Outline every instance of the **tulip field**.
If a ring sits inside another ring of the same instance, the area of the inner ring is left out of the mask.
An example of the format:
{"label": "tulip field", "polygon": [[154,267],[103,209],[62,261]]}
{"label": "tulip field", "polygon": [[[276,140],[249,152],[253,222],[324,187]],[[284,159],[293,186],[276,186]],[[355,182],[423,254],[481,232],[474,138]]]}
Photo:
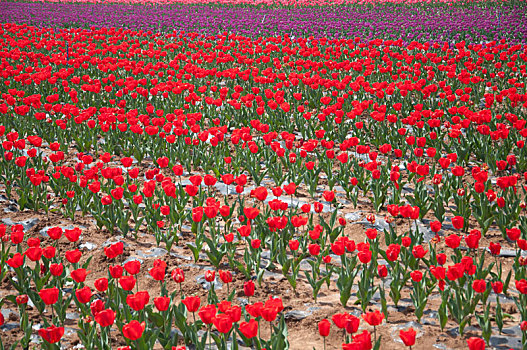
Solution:
{"label": "tulip field", "polygon": [[0,350],[7,349],[230,349],[454,350],[527,349],[527,3],[519,0],[494,1],[304,0],[14,1],[0,1]]}

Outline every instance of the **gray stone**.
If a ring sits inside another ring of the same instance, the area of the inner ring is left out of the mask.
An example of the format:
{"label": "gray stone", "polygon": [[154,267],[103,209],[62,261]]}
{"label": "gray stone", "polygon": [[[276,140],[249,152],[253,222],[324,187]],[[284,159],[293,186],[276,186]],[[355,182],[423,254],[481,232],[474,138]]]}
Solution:
{"label": "gray stone", "polygon": [[193,257],[189,256],[187,256],[179,254],[172,252],[171,251],[170,256],[180,259],[184,260],[189,261],[193,260]]}
{"label": "gray stone", "polygon": [[444,350],[452,350],[445,345],[440,343],[436,343],[438,344],[434,344],[433,347],[437,349]]}
{"label": "gray stone", "polygon": [[242,298],[238,297],[237,300],[240,304],[242,306],[248,305],[249,304],[249,300],[246,298]]}
{"label": "gray stone", "polygon": [[423,325],[427,325],[436,326],[437,324],[436,320],[428,318],[422,318],[421,324],[422,323]]}
{"label": "gray stone", "polygon": [[279,280],[281,280],[285,278],[282,273],[277,273],[271,272],[267,270],[264,270],[263,277],[266,278],[273,278]]}
{"label": "gray stone", "polygon": [[74,312],[70,312],[66,313],[66,319],[71,320],[78,320],[79,318],[79,314]]}
{"label": "gray stone", "polygon": [[522,339],[517,337],[512,337],[508,335],[494,335],[490,337],[489,344],[493,347],[497,349],[501,349],[505,350],[512,349],[517,350],[521,350],[522,348]]}
{"label": "gray stone", "polygon": [[28,231],[39,223],[40,220],[37,218],[32,218],[16,222],[13,221],[9,218],[5,219],[1,219],[3,223],[8,226],[21,225],[23,226],[24,232]]}
{"label": "gray stone", "polygon": [[406,185],[404,186],[403,187],[402,191],[403,195],[405,193],[413,193],[414,191],[415,190],[407,185]]}
{"label": "gray stone", "polygon": [[[446,332],[450,335],[454,337],[456,337],[460,336],[459,329],[458,327],[455,327],[448,329]],[[481,330],[477,327],[472,326],[468,326],[464,328],[464,333],[471,332],[478,332]]]}
{"label": "gray stone", "polygon": [[411,229],[412,232],[417,232],[417,231],[422,235],[424,243],[427,243],[431,241],[435,236],[435,234],[420,220],[416,220],[412,222]]}
{"label": "gray stone", "polygon": [[15,323],[6,323],[1,326],[0,325],[0,329],[4,331],[8,331],[13,330],[19,328],[19,324]]}
{"label": "gray stone", "polygon": [[159,258],[167,254],[168,253],[166,249],[157,247],[153,248],[146,252],[144,252],[140,250],[136,250],[135,253],[138,256],[142,258]]}
{"label": "gray stone", "polygon": [[[509,304],[514,303],[514,299],[506,296],[504,295],[499,295],[499,300],[501,304]],[[490,302],[494,303],[497,301],[498,297],[493,291],[489,296],[488,298],[488,302]]]}
{"label": "gray stone", "polygon": [[231,184],[232,185],[227,185],[224,183],[218,182],[213,186],[223,195],[235,195],[237,194],[236,190],[236,186]]}
{"label": "gray stone", "polygon": [[97,245],[93,243],[90,242],[86,242],[79,245],[80,250],[81,249],[87,249],[89,251],[93,250],[97,248]]}
{"label": "gray stone", "polygon": [[505,328],[502,329],[502,333],[513,337],[517,337],[521,338],[522,336],[522,331],[519,325],[516,326]]}
{"label": "gray stone", "polygon": [[69,327],[64,327],[65,329],[64,335],[65,337],[72,336],[74,334],[76,334],[77,330],[73,328]]}
{"label": "gray stone", "polygon": [[196,268],[201,270],[205,270],[210,269],[210,266],[208,265],[204,265],[200,264],[188,263],[190,264],[185,264],[181,265],[181,267]]}
{"label": "gray stone", "polygon": [[358,211],[356,212],[344,214],[346,215],[344,216],[346,220],[352,222],[360,220],[362,217],[362,211]]}
{"label": "gray stone", "polygon": [[7,213],[15,213],[19,211],[17,206],[14,204],[9,204],[5,209],[4,207],[4,212]]}
{"label": "gray stone", "polygon": [[308,311],[294,310],[286,313],[285,312],[285,316],[284,316],[286,320],[300,321],[312,315],[312,312]]}

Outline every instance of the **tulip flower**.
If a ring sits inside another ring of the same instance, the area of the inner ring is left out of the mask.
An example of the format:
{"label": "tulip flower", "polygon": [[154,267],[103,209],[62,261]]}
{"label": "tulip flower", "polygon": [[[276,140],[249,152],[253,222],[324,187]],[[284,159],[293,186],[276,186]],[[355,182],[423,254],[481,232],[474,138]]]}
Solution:
{"label": "tulip flower", "polygon": [[373,311],[375,312],[371,312],[363,314],[362,317],[368,324],[374,327],[374,336],[376,340],[376,326],[377,326],[381,324],[384,318],[384,314],[377,310]]}
{"label": "tulip flower", "polygon": [[115,311],[114,311],[110,309],[106,309],[97,313],[95,316],[95,321],[102,327],[108,327],[112,325],[113,325],[115,318],[116,314]]}
{"label": "tulip flower", "polygon": [[252,319],[248,321],[250,322],[242,322],[239,327],[240,332],[245,336],[245,337],[250,339],[256,337],[258,333],[258,322],[257,322],[253,319]]}
{"label": "tulip flower", "polygon": [[410,348],[410,350],[415,343],[416,336],[416,332],[413,328],[409,328],[407,331],[401,330],[400,329],[399,335],[404,344]]}
{"label": "tulip flower", "polygon": [[143,333],[145,329],[145,322],[140,322],[136,320],[132,320],[132,321],[122,327],[122,332],[124,337],[133,341],[137,340],[142,337]]}
{"label": "tulip flower", "polygon": [[485,342],[483,339],[475,337],[470,337],[472,338],[467,339],[467,343],[469,350],[485,350]]}
{"label": "tulip flower", "polygon": [[324,341],[324,350],[326,347],[326,337],[328,337],[329,336],[331,324],[330,323],[327,319],[324,319],[318,323],[318,328],[319,334],[323,337]]}
{"label": "tulip flower", "polygon": [[43,328],[38,330],[38,334],[47,342],[51,344],[54,344],[59,342],[64,334],[64,327],[57,327],[54,325],[49,326],[51,327]]}

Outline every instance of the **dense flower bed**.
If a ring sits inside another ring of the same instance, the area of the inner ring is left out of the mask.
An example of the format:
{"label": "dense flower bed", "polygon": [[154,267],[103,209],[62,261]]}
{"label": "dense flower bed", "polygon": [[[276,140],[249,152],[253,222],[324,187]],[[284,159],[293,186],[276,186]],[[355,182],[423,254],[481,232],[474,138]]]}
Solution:
{"label": "dense flower bed", "polygon": [[28,3],[9,2],[3,4],[3,10],[0,14],[0,21],[56,28],[71,27],[109,27],[171,32],[175,30],[210,35],[226,32],[232,32],[251,37],[282,35],[301,37],[353,38],[358,36],[367,41],[379,38],[401,40],[406,43],[416,40],[422,42],[457,42],[465,40],[469,43],[478,43],[504,39],[508,42],[526,44],[527,32],[525,24],[527,13],[526,7],[505,3],[485,5],[470,3],[451,6],[447,4],[435,3],[413,7],[394,4],[373,6],[351,5],[328,7],[263,7],[245,6],[171,5],[163,6],[119,4],[98,4]]}
{"label": "dense flower bed", "polygon": [[[479,350],[489,346],[519,349],[527,347],[527,154],[525,26],[519,25],[526,12],[516,4],[480,6],[370,6],[354,4],[340,8],[157,6],[26,3],[3,3],[0,31],[0,143],[0,205],[3,215],[0,222],[0,345],[10,347],[72,348],[177,349],[188,347],[226,349],[241,346],[271,349],[338,348],[356,350],[446,347]],[[494,27],[484,19],[499,9],[504,26]]]}

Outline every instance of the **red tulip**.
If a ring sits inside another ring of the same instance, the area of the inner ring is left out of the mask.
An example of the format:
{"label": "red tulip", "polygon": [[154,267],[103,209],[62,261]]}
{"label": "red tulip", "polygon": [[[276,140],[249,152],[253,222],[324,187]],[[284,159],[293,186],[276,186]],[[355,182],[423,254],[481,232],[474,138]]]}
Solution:
{"label": "red tulip", "polygon": [[361,263],[366,264],[370,262],[372,258],[372,252],[369,250],[362,250],[358,252],[358,257]]}
{"label": "red tulip", "polygon": [[199,309],[200,303],[200,298],[197,296],[189,296],[182,300],[182,302],[186,307],[188,311],[193,313],[195,312]]}
{"label": "red tulip", "polygon": [[472,338],[467,339],[467,344],[469,348],[469,350],[484,350],[485,348],[485,342],[483,339],[475,337],[470,337]]}
{"label": "red tulip", "polygon": [[108,266],[108,271],[110,271],[110,275],[114,278],[116,279],[121,278],[121,277],[123,274],[123,267],[120,265],[116,265],[112,266]]}
{"label": "red tulip", "polygon": [[65,252],[65,256],[68,261],[69,262],[73,264],[76,263],[78,263],[82,255],[82,253],[77,249],[74,250]]}
{"label": "red tulip", "polygon": [[323,194],[324,199],[328,202],[333,202],[333,201],[335,198],[335,192],[331,191],[324,191]]}
{"label": "red tulip", "polygon": [[521,233],[520,229],[516,228],[511,228],[513,229],[506,229],[506,233],[508,238],[512,241],[516,241],[520,238],[521,234]]}
{"label": "red tulip", "polygon": [[371,240],[373,240],[377,238],[378,233],[376,229],[370,229],[366,230],[366,236]]}
{"label": "red tulip", "polygon": [[6,260],[6,263],[11,267],[14,269],[15,269],[23,265],[24,263],[24,257],[23,255],[19,253],[15,253],[11,258]]}
{"label": "red tulip", "polygon": [[214,317],[213,316],[212,322],[218,331],[225,334],[229,332],[232,328],[233,323],[231,319],[228,315],[224,314],[220,314]]}
{"label": "red tulip", "polygon": [[204,306],[199,310],[198,314],[202,321],[207,325],[212,323],[214,318],[216,314],[216,306],[214,305],[206,305],[208,306]]}
{"label": "red tulip", "polygon": [[497,294],[498,294],[502,293],[503,289],[503,283],[501,281],[497,281],[495,282],[491,282],[491,284],[493,291]]}
{"label": "red tulip", "polygon": [[107,290],[108,288],[108,279],[106,278],[100,278],[96,280],[95,279],[94,284],[95,288],[100,292],[103,292]]}
{"label": "red tulip", "polygon": [[71,276],[75,282],[80,283],[84,282],[88,273],[85,268],[80,268],[71,272]]}
{"label": "red tulip", "polygon": [[464,237],[468,247],[472,249],[477,249],[479,245],[480,236],[476,234],[470,233],[470,234]]}
{"label": "red tulip", "polygon": [[50,327],[42,329],[39,330],[38,333],[45,341],[51,344],[58,343],[64,334],[64,327],[57,327],[54,325],[50,326]]}
{"label": "red tulip", "polygon": [[496,243],[490,242],[489,247],[489,249],[492,255],[496,255],[496,256],[500,254],[501,249],[501,245],[498,243]]}
{"label": "red tulip", "polygon": [[154,299],[154,304],[159,311],[166,311],[168,308],[170,304],[170,298],[166,297],[157,297],[155,298]]}
{"label": "red tulip", "polygon": [[126,302],[129,307],[136,311],[138,311],[143,310],[146,305],[149,301],[150,296],[148,292],[146,291],[141,291],[134,294],[131,294],[126,297]]}
{"label": "red tulip", "polygon": [[320,245],[316,244],[309,244],[308,247],[309,253],[314,256],[315,256],[319,255],[320,251]]}
{"label": "red tulip", "polygon": [[407,331],[401,330],[400,329],[399,335],[405,346],[412,346],[415,344],[416,336],[416,332],[413,328],[409,328]]}
{"label": "red tulip", "polygon": [[360,324],[360,319],[357,317],[353,315],[349,315],[349,317],[346,324],[346,331],[348,334],[352,334],[357,332]]}
{"label": "red tulip", "polygon": [[259,239],[252,239],[251,242],[251,247],[256,250],[257,249],[259,249],[261,244],[261,240]]}
{"label": "red tulip", "polygon": [[397,260],[401,249],[399,244],[390,244],[386,250],[387,259],[392,262]]}
{"label": "red tulip", "polygon": [[242,322],[239,327],[240,332],[247,338],[251,339],[252,338],[256,337],[258,332],[258,322],[253,319],[252,319],[248,322]]}
{"label": "red tulip", "polygon": [[521,280],[519,280],[515,281],[515,285],[517,290],[522,294],[527,294],[527,280],[523,279]]}
{"label": "red tulip", "polygon": [[278,309],[272,306],[264,305],[264,306],[261,310],[261,314],[264,319],[269,322],[271,322],[275,320],[279,311],[278,310]]}
{"label": "red tulip", "polygon": [[460,216],[454,216],[456,217],[452,218],[452,222],[453,226],[457,229],[462,229],[464,226],[464,218]]}
{"label": "red tulip", "polygon": [[28,295],[24,294],[16,297],[16,303],[19,305],[27,304],[29,299]]}
{"label": "red tulip", "polygon": [[421,245],[417,245],[413,247],[412,252],[413,256],[417,259],[420,259],[424,257],[428,251],[429,250],[425,250]]}
{"label": "red tulip", "polygon": [[131,275],[135,275],[139,273],[140,271],[141,265],[140,261],[136,260],[132,260],[127,262],[124,264],[124,269]]}
{"label": "red tulip", "polygon": [[445,244],[450,247],[450,248],[455,249],[459,247],[461,241],[461,237],[455,234],[451,234],[445,238]]}
{"label": "red tulip", "polygon": [[255,289],[255,285],[253,281],[251,280],[244,283],[244,292],[245,296],[249,297],[254,295]]}
{"label": "red tulip", "polygon": [[49,260],[51,260],[54,256],[55,258],[56,252],[56,248],[52,246],[49,246],[43,249],[43,255]]}
{"label": "red tulip", "polygon": [[184,282],[185,278],[184,271],[180,268],[175,268],[177,269],[173,270],[171,274],[173,279],[176,283],[180,283]]}
{"label": "red tulip", "polygon": [[106,255],[108,259],[112,259],[122,254],[124,250],[124,246],[123,242],[118,242],[114,244],[104,248],[105,255]]}
{"label": "red tulip", "polygon": [[372,348],[371,334],[366,330],[363,331],[363,332],[354,336],[353,335],[353,340],[352,344],[355,344],[359,346],[354,348],[352,347],[344,347],[343,345],[343,350],[356,350],[354,349],[363,350],[371,350]]}
{"label": "red tulip", "polygon": [[239,321],[241,317],[241,312],[242,310],[240,306],[233,306],[226,309],[224,313],[228,315],[231,319],[233,323],[239,322]]}
{"label": "red tulip", "polygon": [[329,336],[331,324],[330,323],[327,319],[324,319],[318,323],[318,327],[319,333],[322,337],[326,337]]}
{"label": "red tulip", "polygon": [[215,279],[215,271],[213,270],[207,270],[205,273],[205,280],[208,282],[213,282]]}
{"label": "red tulip", "polygon": [[131,291],[134,287],[136,283],[136,279],[132,276],[124,276],[120,278],[119,279],[119,283],[123,289],[127,291]]}
{"label": "red tulip", "polygon": [[103,311],[105,307],[104,303],[101,299],[97,299],[90,304],[90,308],[92,315],[96,316],[99,312]]}
{"label": "red tulip", "polygon": [[152,278],[157,281],[163,281],[165,277],[166,271],[166,269],[162,266],[156,266],[158,267],[153,267],[153,268],[149,270],[149,273]]}
{"label": "red tulip", "polygon": [[486,288],[486,282],[483,280],[474,280],[472,284],[472,287],[476,293],[481,293],[485,292]]}
{"label": "red tulip", "polygon": [[145,322],[140,323],[140,322],[136,320],[132,320],[131,322],[123,326],[122,330],[123,334],[124,337],[133,341],[134,341],[140,338],[143,334],[145,327]]}
{"label": "red tulip", "polygon": [[39,295],[44,303],[47,305],[51,305],[55,304],[58,300],[59,294],[59,289],[55,287],[50,288],[46,289],[41,289],[39,293]]}
{"label": "red tulip", "polygon": [[381,324],[384,318],[384,314],[382,313],[378,310],[376,310],[376,311],[363,314],[362,317],[368,324],[372,326],[376,326]]}
{"label": "red tulip", "polygon": [[116,312],[111,309],[107,309],[99,312],[94,316],[96,322],[102,327],[107,327],[113,325],[115,319],[116,313]]}
{"label": "red tulip", "polygon": [[61,227],[53,227],[49,229],[48,229],[47,233],[50,238],[54,240],[59,240],[63,233],[63,231]]}
{"label": "red tulip", "polygon": [[420,282],[422,280],[423,276],[422,272],[417,270],[410,272],[410,275],[413,281],[418,282]]}
{"label": "red tulip", "polygon": [[90,300],[92,296],[92,292],[90,288],[87,286],[84,287],[79,289],[78,288],[75,292],[76,297],[78,301],[82,304],[88,303]]}
{"label": "red tulip", "polygon": [[228,283],[232,282],[232,274],[230,271],[226,271],[220,270],[219,273],[220,278],[222,281],[222,282],[227,284]]}
{"label": "red tulip", "polygon": [[259,209],[253,207],[243,208],[244,213],[248,220],[253,220],[258,216],[260,212]]}
{"label": "red tulip", "polygon": [[387,277],[388,271],[386,265],[378,265],[378,274],[380,278],[384,278]]}

